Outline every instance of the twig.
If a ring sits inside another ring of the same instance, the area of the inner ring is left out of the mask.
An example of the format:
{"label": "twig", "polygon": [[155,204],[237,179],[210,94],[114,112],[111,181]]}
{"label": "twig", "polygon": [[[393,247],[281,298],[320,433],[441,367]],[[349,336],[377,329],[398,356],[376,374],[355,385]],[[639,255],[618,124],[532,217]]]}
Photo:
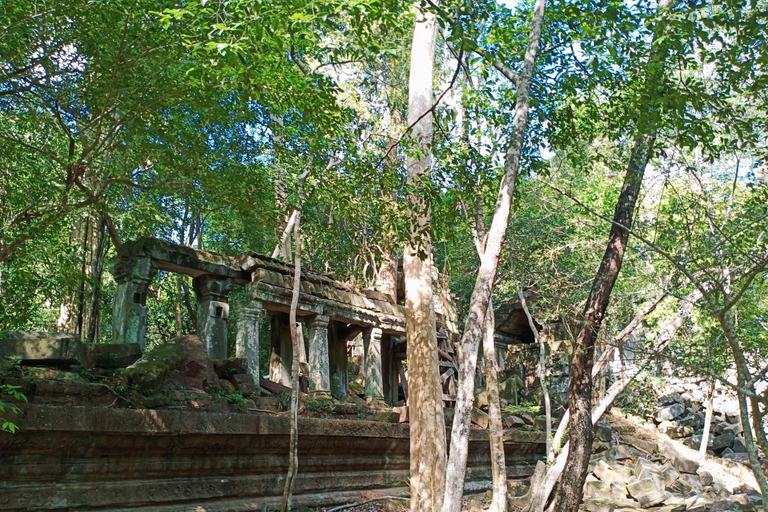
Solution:
{"label": "twig", "polygon": [[355,507],[374,502],[385,500],[393,500],[410,501],[410,498],[405,497],[391,496],[380,496],[382,497],[373,498],[362,502],[342,505],[325,510],[325,512],[335,512]]}

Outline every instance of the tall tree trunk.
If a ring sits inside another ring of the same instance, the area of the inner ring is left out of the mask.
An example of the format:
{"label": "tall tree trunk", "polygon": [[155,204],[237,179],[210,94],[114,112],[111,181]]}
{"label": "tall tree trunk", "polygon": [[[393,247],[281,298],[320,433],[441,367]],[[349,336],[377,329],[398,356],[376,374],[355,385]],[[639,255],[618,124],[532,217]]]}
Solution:
{"label": "tall tree trunk", "polygon": [[507,479],[504,446],[504,435],[500,402],[498,376],[498,366],[495,351],[495,317],[492,303],[489,302],[485,323],[485,335],[483,341],[483,353],[486,382],[489,404],[489,430],[492,476],[492,501],[489,512],[506,512]]}
{"label": "tall tree trunk", "polygon": [[505,155],[504,173],[497,198],[495,211],[482,253],[481,261],[470,303],[469,312],[461,342],[461,360],[459,364],[459,378],[457,398],[451,435],[450,455],[446,479],[443,512],[460,512],[463,494],[468,450],[468,436],[474,396],[473,386],[477,362],[477,352],[490,299],[502,246],[508,222],[514,188],[518,173],[522,146],[526,131],[530,101],[530,88],[535,67],[535,61],[540,43],[546,0],[536,0],[533,12],[528,44],[522,70],[517,82],[516,107],[511,140]]}
{"label": "tall tree trunk", "polygon": [[411,55],[409,90],[408,124],[412,129],[406,162],[409,184],[412,188],[409,198],[410,239],[404,251],[405,303],[407,319],[408,401],[409,410],[411,511],[416,512],[434,512],[441,506],[445,482],[445,429],[439,371],[433,299],[432,266],[432,249],[430,235],[431,211],[425,194],[420,193],[421,182],[427,175],[431,160],[432,118],[433,71],[437,29],[436,16],[432,13],[420,13],[416,16]]}
{"label": "tall tree trunk", "polygon": [[291,510],[292,493],[298,469],[298,457],[297,453],[298,435],[298,413],[299,391],[300,355],[300,341],[297,326],[297,312],[300,288],[301,270],[300,218],[300,211],[298,209],[294,225],[294,273],[292,297],[289,315],[290,332],[293,348],[291,378],[292,389],[291,402],[291,414],[289,452],[289,466],[285,484],[281,510],[287,512]]}
{"label": "tall tree trunk", "polygon": [[[747,396],[743,392],[739,392],[738,397],[741,423],[748,457],[752,471],[761,490],[763,511],[768,512],[768,480],[760,464],[758,446],[764,453],[768,453],[768,446],[763,428],[759,407],[750,414]],[[736,334],[734,322],[734,316],[732,307],[728,307],[717,312],[717,317],[732,353],[737,370],[737,384],[740,389],[747,389],[754,386],[750,373],[749,366],[739,339]],[[723,302],[727,304],[731,302],[729,290],[724,290]]]}
{"label": "tall tree trunk", "polygon": [[568,397],[570,415],[569,428],[570,450],[555,505],[556,512],[576,512],[580,503],[593,441],[591,414],[592,384],[592,371],[595,349],[595,341],[609,303],[612,290],[621,268],[637,200],[647,164],[652,153],[655,135],[640,135],[636,141],[615,210],[609,240],[583,313],[584,322],[574,345],[574,353],[571,361]]}

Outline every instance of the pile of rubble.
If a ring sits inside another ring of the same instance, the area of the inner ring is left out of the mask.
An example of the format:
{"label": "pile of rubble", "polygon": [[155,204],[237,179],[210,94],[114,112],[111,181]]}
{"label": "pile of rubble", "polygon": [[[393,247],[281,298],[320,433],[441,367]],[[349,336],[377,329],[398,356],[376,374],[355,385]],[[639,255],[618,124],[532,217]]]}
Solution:
{"label": "pile of rubble", "polygon": [[756,483],[749,468],[737,462],[710,458],[700,459],[697,451],[659,432],[649,425],[644,426],[629,421],[619,413],[609,414],[610,425],[604,421],[596,431],[596,446],[603,449],[592,457],[584,492],[584,508],[591,512],[634,512],[645,511],[668,512],[705,512],[750,511],[757,510],[761,500]]}
{"label": "pile of rubble", "polygon": [[[691,379],[683,379],[667,386],[667,394],[661,398],[661,407],[653,414],[653,419],[659,431],[674,439],[678,439],[691,449],[699,449],[702,441],[706,410],[705,405],[706,398],[702,390],[707,388],[708,384]],[[747,463],[746,449],[740,417],[738,403],[735,397],[722,390],[716,390],[712,402],[713,413],[707,448],[708,454],[740,462]]]}

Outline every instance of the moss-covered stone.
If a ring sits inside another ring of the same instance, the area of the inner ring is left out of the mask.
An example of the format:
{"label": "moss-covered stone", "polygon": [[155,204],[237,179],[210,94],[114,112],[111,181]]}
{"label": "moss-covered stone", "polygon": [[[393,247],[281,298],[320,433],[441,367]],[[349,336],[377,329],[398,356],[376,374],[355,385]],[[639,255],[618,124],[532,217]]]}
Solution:
{"label": "moss-covered stone", "polygon": [[183,347],[175,343],[171,342],[157,346],[138,361],[126,369],[124,375],[128,384],[137,386],[142,393],[147,395],[158,392],[170,379],[175,372],[184,355]]}

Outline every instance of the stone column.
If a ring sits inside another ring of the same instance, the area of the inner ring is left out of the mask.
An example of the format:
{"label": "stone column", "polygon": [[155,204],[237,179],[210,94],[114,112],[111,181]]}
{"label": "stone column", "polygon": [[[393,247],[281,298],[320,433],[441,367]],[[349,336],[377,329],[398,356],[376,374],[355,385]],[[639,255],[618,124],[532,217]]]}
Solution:
{"label": "stone column", "polygon": [[113,343],[138,343],[142,351],[144,350],[147,321],[147,311],[146,302],[148,287],[158,270],[153,264],[150,257],[121,257],[110,269],[117,283],[117,287],[113,307]]}
{"label": "stone column", "polygon": [[270,380],[291,388],[292,344],[289,326],[287,325],[288,315],[283,313],[273,313],[271,319],[271,326],[270,341],[271,345],[270,362]]}
{"label": "stone column", "polygon": [[335,323],[332,323],[329,329],[328,351],[329,367],[331,390],[333,397],[339,399],[346,399],[349,392],[347,338],[339,336]]}
{"label": "stone column", "polygon": [[259,342],[260,320],[262,309],[262,301],[252,300],[241,306],[238,321],[236,340],[236,357],[246,359],[248,373],[252,375],[257,385],[260,377],[259,358]]}
{"label": "stone column", "polygon": [[309,351],[308,355],[309,375],[309,385],[310,395],[314,397],[330,397],[330,372],[328,342],[329,338],[328,336],[329,316],[319,315],[307,322],[309,337]]}
{"label": "stone column", "polygon": [[363,334],[363,340],[365,355],[364,359],[365,375],[365,387],[366,401],[369,403],[377,401],[383,401],[384,397],[383,392],[382,349],[382,330],[376,326],[365,330]]}
{"label": "stone column", "polygon": [[209,274],[203,274],[193,279],[194,289],[198,299],[198,334],[212,359],[222,359],[227,357],[227,328],[229,313],[228,294],[233,283],[233,278]]}

